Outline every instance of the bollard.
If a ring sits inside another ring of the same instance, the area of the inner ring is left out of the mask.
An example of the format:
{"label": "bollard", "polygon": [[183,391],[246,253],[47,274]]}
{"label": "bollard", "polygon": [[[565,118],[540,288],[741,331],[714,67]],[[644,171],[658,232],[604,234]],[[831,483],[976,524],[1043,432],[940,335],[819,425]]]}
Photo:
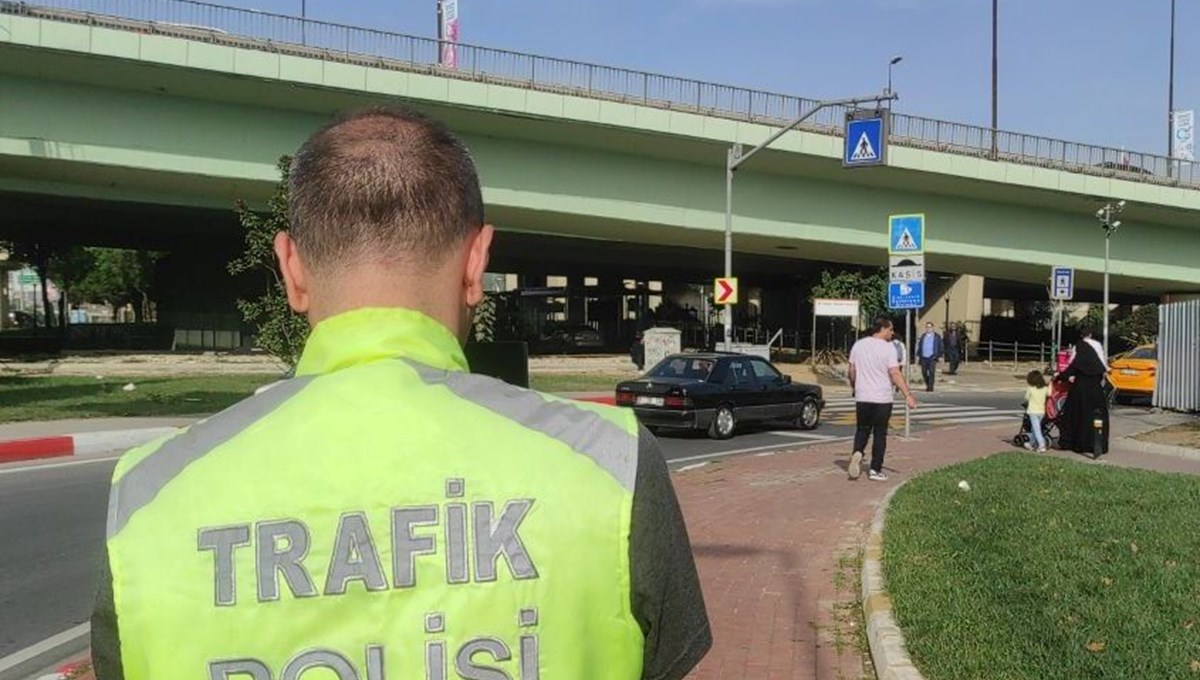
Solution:
{"label": "bollard", "polygon": [[994,363],[994,348],[993,341],[989,339],[988,344],[988,360],[989,364]]}
{"label": "bollard", "polygon": [[1018,360],[1019,342],[1014,341],[1013,346],[1013,362],[1015,368],[1018,364]]}
{"label": "bollard", "polygon": [[1098,409],[1094,411],[1093,418],[1094,437],[1093,438],[1093,461],[1104,455],[1103,444],[1104,424],[1102,412]]}

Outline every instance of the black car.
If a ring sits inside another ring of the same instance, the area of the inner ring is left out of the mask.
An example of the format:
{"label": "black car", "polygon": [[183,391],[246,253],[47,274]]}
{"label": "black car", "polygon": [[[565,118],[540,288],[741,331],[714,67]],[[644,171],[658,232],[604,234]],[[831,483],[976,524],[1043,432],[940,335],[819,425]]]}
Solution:
{"label": "black car", "polygon": [[804,429],[813,429],[818,425],[824,404],[822,388],[817,385],[794,383],[769,362],[759,357],[733,353],[673,354],[655,366],[640,379],[623,382],[616,387],[616,405],[634,409],[640,421],[650,429],[676,429],[705,431],[716,440],[732,437],[738,425],[753,422],[786,421]]}

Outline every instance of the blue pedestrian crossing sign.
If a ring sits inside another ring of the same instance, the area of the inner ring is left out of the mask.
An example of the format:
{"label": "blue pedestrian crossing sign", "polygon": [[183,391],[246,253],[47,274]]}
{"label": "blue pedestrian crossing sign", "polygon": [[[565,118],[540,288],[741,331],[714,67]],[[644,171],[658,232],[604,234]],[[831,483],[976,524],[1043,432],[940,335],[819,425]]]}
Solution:
{"label": "blue pedestrian crossing sign", "polygon": [[1073,296],[1074,271],[1073,268],[1062,266],[1056,266],[1052,268],[1051,281],[1051,294],[1050,296],[1052,300],[1071,300]]}
{"label": "blue pedestrian crossing sign", "polygon": [[895,310],[922,309],[925,305],[925,290],[923,281],[902,281],[900,282],[890,282],[888,289],[888,308]]}
{"label": "blue pedestrian crossing sign", "polygon": [[889,255],[918,255],[924,253],[924,238],[925,218],[924,214],[912,214],[910,215],[894,215],[889,217]]}
{"label": "blue pedestrian crossing sign", "polygon": [[886,145],[885,120],[881,114],[875,117],[856,119],[848,119],[845,128],[845,138],[844,167],[857,167],[881,165],[885,162]]}

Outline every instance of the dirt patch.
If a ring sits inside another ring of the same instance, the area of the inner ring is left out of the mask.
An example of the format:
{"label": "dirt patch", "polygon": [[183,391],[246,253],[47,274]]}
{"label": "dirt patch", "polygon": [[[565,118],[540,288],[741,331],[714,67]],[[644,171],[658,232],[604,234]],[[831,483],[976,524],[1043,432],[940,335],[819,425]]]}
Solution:
{"label": "dirt patch", "polygon": [[158,376],[252,374],[282,373],[287,369],[282,363],[263,353],[228,353],[216,352],[194,353],[111,353],[96,352],[70,355],[55,359],[42,361],[0,361],[0,375],[110,376]]}
{"label": "dirt patch", "polygon": [[1200,421],[1193,421],[1150,431],[1136,436],[1135,438],[1142,441],[1159,444],[1200,449]]}

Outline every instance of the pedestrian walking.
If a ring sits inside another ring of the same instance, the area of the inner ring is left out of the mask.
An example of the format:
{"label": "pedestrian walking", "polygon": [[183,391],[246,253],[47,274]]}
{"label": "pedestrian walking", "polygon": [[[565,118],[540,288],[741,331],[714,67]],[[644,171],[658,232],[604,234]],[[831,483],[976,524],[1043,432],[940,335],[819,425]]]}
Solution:
{"label": "pedestrian walking", "polygon": [[1042,427],[1042,422],[1046,414],[1046,404],[1049,390],[1041,370],[1032,370],[1027,375],[1026,379],[1027,385],[1024,398],[1026,412],[1029,422],[1031,440],[1024,445],[1028,448],[1043,452],[1047,451],[1047,444]]}
{"label": "pedestrian walking", "polygon": [[944,341],[948,370],[947,375],[956,375],[958,367],[961,362],[963,348],[962,347],[962,335],[957,325],[952,325],[947,329]]}
{"label": "pedestrian walking", "polygon": [[849,380],[856,404],[856,432],[848,469],[849,479],[858,479],[861,474],[861,466],[868,440],[872,440],[872,455],[868,475],[872,481],[885,481],[889,478],[883,471],[887,432],[893,408],[893,386],[901,391],[910,408],[917,408],[917,402],[902,373],[897,352],[892,343],[894,328],[892,321],[885,316],[875,319],[870,335],[857,341],[851,350],[849,362]]}
{"label": "pedestrian walking", "polygon": [[926,392],[933,392],[936,379],[937,365],[943,354],[943,341],[941,337],[936,331],[933,322],[928,322],[925,327],[925,331],[918,341],[917,346],[917,355],[921,366],[922,374],[926,387]]}

